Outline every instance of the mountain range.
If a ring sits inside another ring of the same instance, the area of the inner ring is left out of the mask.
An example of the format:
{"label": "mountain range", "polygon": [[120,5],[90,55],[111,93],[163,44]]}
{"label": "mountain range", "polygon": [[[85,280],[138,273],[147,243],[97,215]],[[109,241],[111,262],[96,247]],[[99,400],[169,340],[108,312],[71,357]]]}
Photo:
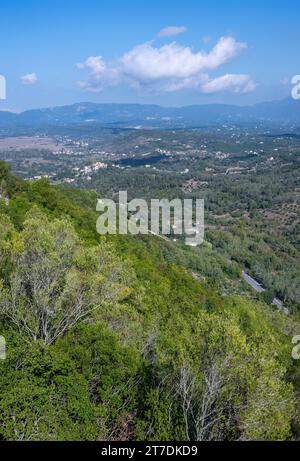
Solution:
{"label": "mountain range", "polygon": [[0,110],[0,128],[19,126],[27,126],[36,127],[48,125],[62,125],[96,123],[105,125],[110,124],[124,126],[142,125],[143,127],[168,126],[194,126],[198,124],[243,123],[255,123],[259,122],[291,124],[300,122],[300,101],[296,101],[291,98],[285,100],[261,103],[251,106],[240,106],[220,104],[202,105],[196,105],[181,107],[164,107],[156,105],[128,104],[101,104],[88,102],[50,108],[28,110],[21,113],[14,113]]}

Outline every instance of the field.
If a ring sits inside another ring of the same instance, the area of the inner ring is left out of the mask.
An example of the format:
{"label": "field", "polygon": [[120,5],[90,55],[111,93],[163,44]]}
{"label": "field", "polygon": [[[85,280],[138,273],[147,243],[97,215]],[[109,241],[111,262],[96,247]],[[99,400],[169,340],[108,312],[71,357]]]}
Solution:
{"label": "field", "polygon": [[41,137],[35,136],[37,137],[25,136],[19,136],[17,137],[10,137],[0,138],[0,151],[11,151],[17,150],[15,151],[30,149],[41,149],[53,151],[58,150],[59,146],[57,142],[51,138],[45,137]]}

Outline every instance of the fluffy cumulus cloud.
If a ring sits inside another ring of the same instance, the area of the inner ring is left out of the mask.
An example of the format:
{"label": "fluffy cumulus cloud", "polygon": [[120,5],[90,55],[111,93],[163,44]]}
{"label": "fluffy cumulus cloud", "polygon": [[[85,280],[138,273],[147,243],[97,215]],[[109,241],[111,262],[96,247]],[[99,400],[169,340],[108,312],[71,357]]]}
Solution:
{"label": "fluffy cumulus cloud", "polygon": [[35,72],[26,74],[25,75],[20,77],[21,81],[24,85],[33,85],[37,83],[38,79],[37,74]]}
{"label": "fluffy cumulus cloud", "polygon": [[196,52],[189,47],[182,46],[174,42],[157,47],[151,41],[135,47],[126,53],[113,63],[106,63],[101,56],[91,56],[85,62],[77,64],[78,69],[88,71],[88,78],[78,83],[81,87],[91,91],[100,91],[107,86],[126,84],[134,88],[152,90],[160,92],[172,92],[187,89],[195,89],[204,93],[214,93],[222,91],[227,91],[243,93],[250,92],[255,89],[255,84],[247,74],[228,74],[212,77],[211,73],[220,70],[218,69],[235,58],[248,46],[244,43],[238,42],[232,37],[222,37],[209,52],[200,51]]}
{"label": "fluffy cumulus cloud", "polygon": [[184,26],[169,26],[164,28],[159,32],[158,36],[161,37],[166,37],[175,36],[186,32],[187,30],[188,29]]}
{"label": "fluffy cumulus cloud", "polygon": [[247,75],[241,74],[227,74],[220,77],[209,80],[205,83],[204,83],[202,88],[204,93],[213,93],[223,91],[230,90],[237,93],[248,93],[254,91],[256,87],[255,83]]}
{"label": "fluffy cumulus cloud", "polygon": [[78,84],[82,89],[86,89],[93,92],[99,92],[103,90],[106,86],[110,86],[115,85],[120,82],[120,70],[116,67],[112,65],[108,66],[106,64],[101,56],[90,56],[85,62],[76,64],[77,69],[80,70],[86,69],[89,73],[88,79],[83,81],[79,81]]}

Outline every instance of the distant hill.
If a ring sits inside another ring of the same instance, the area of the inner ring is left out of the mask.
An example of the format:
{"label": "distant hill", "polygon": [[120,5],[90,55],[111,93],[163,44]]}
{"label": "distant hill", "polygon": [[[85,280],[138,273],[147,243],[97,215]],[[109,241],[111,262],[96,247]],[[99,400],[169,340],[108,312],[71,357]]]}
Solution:
{"label": "distant hill", "polygon": [[62,125],[92,123],[108,124],[124,126],[136,126],[140,125],[148,127],[154,126],[191,126],[199,124],[217,124],[229,122],[242,123],[264,122],[271,123],[300,123],[300,103],[290,98],[281,101],[267,102],[249,106],[241,106],[214,104],[208,105],[198,105],[175,108],[169,108],[156,105],[120,104],[77,103],[72,105],[50,108],[30,110],[17,114],[4,111],[0,112],[0,127],[25,126],[37,127],[47,125]]}

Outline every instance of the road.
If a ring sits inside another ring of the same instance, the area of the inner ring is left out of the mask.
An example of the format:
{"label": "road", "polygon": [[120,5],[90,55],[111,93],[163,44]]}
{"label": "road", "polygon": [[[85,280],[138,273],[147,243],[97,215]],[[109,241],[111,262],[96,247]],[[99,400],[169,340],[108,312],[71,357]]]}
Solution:
{"label": "road", "polygon": [[[262,285],[254,279],[248,275],[245,271],[243,271],[242,275],[245,281],[258,293],[262,293],[266,291]],[[274,298],[272,305],[276,306],[278,309],[286,315],[290,315],[288,314],[290,313],[288,309],[284,307],[283,302],[277,298]]]}
{"label": "road", "polygon": [[263,286],[256,281],[256,280],[251,277],[245,272],[243,271],[242,275],[244,279],[256,292],[261,293],[265,292],[266,290],[262,287]]}

